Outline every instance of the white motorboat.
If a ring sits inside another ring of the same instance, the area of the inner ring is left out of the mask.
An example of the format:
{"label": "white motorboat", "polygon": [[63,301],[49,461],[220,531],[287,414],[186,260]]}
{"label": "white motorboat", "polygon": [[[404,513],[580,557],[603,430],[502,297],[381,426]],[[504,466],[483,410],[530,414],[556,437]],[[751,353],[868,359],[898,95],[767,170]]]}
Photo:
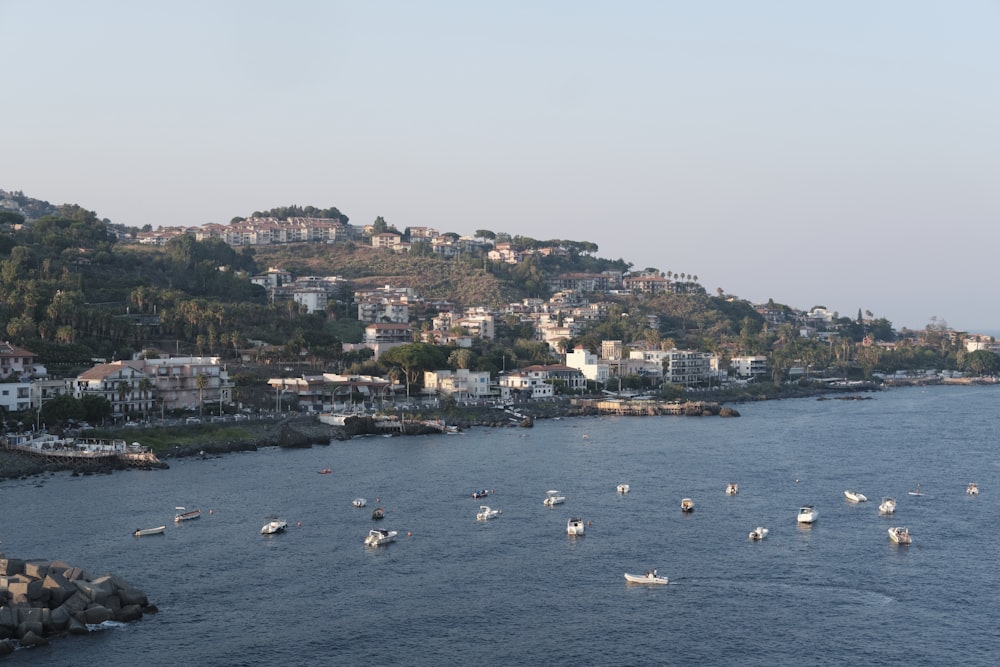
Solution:
{"label": "white motorboat", "polygon": [[692,512],[694,508],[693,501],[689,498],[683,498],[681,502],[681,508],[683,512]]}
{"label": "white motorboat", "polygon": [[367,546],[378,546],[390,543],[395,541],[398,531],[392,530],[371,529],[364,543]]}
{"label": "white motorboat", "polygon": [[736,495],[738,492],[738,484],[735,482],[730,482],[727,487],[725,493],[728,495]]}
{"label": "white motorboat", "polygon": [[849,490],[845,490],[844,493],[846,499],[851,502],[857,503],[861,502],[865,502],[868,500],[866,496],[859,492]]}
{"label": "white motorboat", "polygon": [[885,497],[882,501],[879,506],[880,513],[885,514],[891,514],[895,512],[896,507],[896,503],[895,499],[890,497]]}
{"label": "white motorboat", "polygon": [[142,529],[136,529],[133,534],[137,537],[153,535],[163,534],[165,530],[165,526],[159,526],[154,528]]}
{"label": "white motorboat", "polygon": [[978,495],[979,491],[977,483],[973,482],[968,485],[966,491],[967,495]]}
{"label": "white motorboat", "polygon": [[888,529],[889,538],[895,543],[903,545],[907,545],[911,544],[911,539],[907,527],[892,527]]}
{"label": "white motorboat", "polygon": [[768,533],[768,529],[763,527],[758,526],[753,530],[749,532],[748,538],[752,541],[758,541],[763,540]]}
{"label": "white motorboat", "polygon": [[624,573],[624,576],[627,582],[632,583],[650,584],[659,585],[664,585],[669,583],[668,577],[659,577],[655,569],[642,575],[637,575],[628,573]]}
{"label": "white motorboat", "polygon": [[472,497],[475,499],[480,499],[488,497],[490,494],[490,490],[486,489],[478,490],[472,493]]}
{"label": "white motorboat", "polygon": [[268,522],[264,524],[261,530],[261,534],[269,535],[284,532],[287,527],[287,521],[276,518],[271,518]]}
{"label": "white motorboat", "polygon": [[502,514],[502,510],[496,509],[491,509],[489,506],[481,505],[479,511],[476,515],[476,519],[479,521],[486,521],[490,519],[498,517]]}
{"label": "white motorboat", "polygon": [[366,506],[366,499],[358,497],[353,500],[352,503],[353,507],[362,508]]}
{"label": "white motorboat", "polygon": [[617,492],[620,494],[625,494],[629,493],[631,487],[627,484],[619,484],[617,487]]}
{"label": "white motorboat", "polygon": [[585,531],[584,523],[582,519],[577,517],[573,517],[568,520],[566,530],[568,535],[575,536],[584,535]]}
{"label": "white motorboat", "polygon": [[560,491],[556,490],[550,490],[547,492],[547,496],[542,503],[547,506],[552,506],[564,503],[566,499],[565,496],[560,495]]}
{"label": "white motorboat", "polygon": [[812,506],[802,506],[799,510],[797,517],[797,522],[799,523],[810,524],[815,522],[818,518],[818,511]]}
{"label": "white motorboat", "polygon": [[[196,510],[186,511],[176,514],[174,518],[175,522],[181,522],[199,518],[201,515],[201,509],[194,509]],[[185,508],[177,508],[182,510]]]}

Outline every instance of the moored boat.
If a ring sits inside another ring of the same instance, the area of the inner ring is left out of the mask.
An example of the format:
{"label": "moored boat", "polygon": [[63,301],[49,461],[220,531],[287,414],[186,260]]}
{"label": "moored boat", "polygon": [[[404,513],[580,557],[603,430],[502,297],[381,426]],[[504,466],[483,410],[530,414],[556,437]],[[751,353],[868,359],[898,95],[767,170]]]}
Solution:
{"label": "moored boat", "polygon": [[471,496],[476,499],[480,499],[488,497],[490,495],[490,491],[487,489],[481,489],[483,490],[474,491]]}
{"label": "moored boat", "polygon": [[903,545],[907,545],[911,544],[911,539],[907,527],[892,527],[888,529],[889,538],[895,543]]}
{"label": "moored boat", "polygon": [[152,528],[144,529],[136,529],[133,534],[137,537],[153,535],[164,534],[165,529],[165,525]]}
{"label": "moored boat", "polygon": [[582,519],[578,517],[571,517],[568,521],[566,530],[568,535],[575,536],[579,536],[584,535],[585,531],[584,523]]}
{"label": "moored boat", "polygon": [[630,489],[630,485],[628,484],[619,484],[617,487],[617,492],[620,494],[625,494],[629,493]]}
{"label": "moored boat", "polygon": [[693,501],[689,498],[683,498],[681,502],[681,510],[684,512],[692,512],[694,508]]}
{"label": "moored boat", "polygon": [[486,521],[497,517],[502,514],[502,510],[497,509],[493,509],[485,505],[481,505],[476,517],[477,521]]}
{"label": "moored boat", "polygon": [[850,490],[845,490],[844,493],[845,497],[848,501],[856,503],[863,502],[867,502],[867,497],[862,493]]}
{"label": "moored boat", "polygon": [[880,513],[885,514],[891,514],[895,512],[896,507],[896,503],[895,499],[890,497],[885,497],[882,501],[879,506]]}
{"label": "moored boat", "polygon": [[364,543],[368,546],[380,546],[395,541],[398,531],[389,530],[371,529]]}
{"label": "moored boat", "polygon": [[727,495],[736,495],[738,492],[738,484],[735,482],[730,482],[727,486],[726,491],[725,491]]}
{"label": "moored boat", "polygon": [[374,520],[380,520],[384,518],[385,512],[384,508],[380,507],[376,507],[372,512],[371,518]]}
{"label": "moored boat", "polygon": [[199,518],[201,515],[201,509],[194,509],[196,510],[186,511],[176,514],[174,518],[175,522],[181,522]]}
{"label": "moored boat", "polygon": [[624,573],[624,576],[627,582],[632,583],[651,584],[664,585],[669,583],[669,579],[666,577],[659,577],[655,569],[647,572],[643,575],[637,575],[628,573]]}
{"label": "moored boat", "polygon": [[968,485],[965,492],[969,495],[978,495],[979,491],[977,483],[973,482]]}
{"label": "moored boat", "polygon": [[352,500],[352,505],[357,508],[361,508],[365,507],[367,502],[365,498],[358,497]]}
{"label": "moored boat", "polygon": [[261,534],[269,535],[284,532],[287,527],[287,521],[272,516],[267,523],[265,523],[261,529]]}
{"label": "moored boat", "polygon": [[543,504],[547,506],[552,506],[564,503],[566,499],[558,490],[549,490],[547,493],[547,497],[543,500]]}
{"label": "moored boat", "polygon": [[768,533],[768,529],[763,527],[759,526],[753,530],[749,532],[748,538],[752,541],[758,541],[763,540]]}
{"label": "moored boat", "polygon": [[801,506],[797,516],[797,523],[810,524],[815,522],[818,518],[818,511],[812,506]]}

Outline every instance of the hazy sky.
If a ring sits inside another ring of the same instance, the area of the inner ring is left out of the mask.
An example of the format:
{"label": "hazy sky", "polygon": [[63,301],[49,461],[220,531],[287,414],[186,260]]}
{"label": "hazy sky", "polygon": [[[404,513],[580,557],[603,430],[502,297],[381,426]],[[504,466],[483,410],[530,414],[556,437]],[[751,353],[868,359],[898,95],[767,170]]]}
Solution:
{"label": "hazy sky", "polygon": [[799,2],[739,1],[558,2],[200,1],[149,2],[0,0],[0,187],[59,204],[73,202],[127,226],[199,225],[288,204],[338,208],[359,226],[381,216],[400,229],[423,225],[467,235],[482,228],[539,239],[592,240],[602,256],[667,271],[695,274],[707,290],[805,308],[820,305],[852,317],[866,309],[902,328],[921,329],[934,318],[967,330],[1000,329],[995,262],[1000,216],[1000,4],[996,0]]}

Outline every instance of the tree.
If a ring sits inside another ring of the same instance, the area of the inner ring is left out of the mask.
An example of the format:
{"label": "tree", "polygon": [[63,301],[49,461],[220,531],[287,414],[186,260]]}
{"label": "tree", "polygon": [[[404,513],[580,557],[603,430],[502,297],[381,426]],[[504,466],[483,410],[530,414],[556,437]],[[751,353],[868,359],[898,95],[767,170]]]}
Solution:
{"label": "tree", "polygon": [[378,366],[388,369],[397,368],[402,370],[407,389],[407,397],[409,397],[409,389],[411,384],[416,384],[425,370],[432,370],[443,368],[447,362],[442,349],[423,343],[411,343],[391,348],[378,357]]}
{"label": "tree", "polygon": [[976,350],[966,355],[964,361],[964,367],[976,375],[991,375],[996,373],[1000,368],[1000,356],[993,352],[986,350]]}
{"label": "tree", "polygon": [[195,384],[199,392],[199,413],[202,417],[204,413],[204,391],[209,385],[209,378],[207,374],[203,373],[198,373]]}
{"label": "tree", "polygon": [[82,402],[68,394],[64,394],[55,397],[43,403],[39,412],[39,418],[42,423],[51,426],[64,424],[70,420],[84,421],[86,415],[86,411]]}
{"label": "tree", "polygon": [[149,378],[145,378],[140,379],[137,387],[143,400],[143,409],[144,417],[148,417],[148,403],[147,399],[150,391],[155,387],[154,383]]}
{"label": "tree", "polygon": [[124,417],[127,411],[126,406],[126,399],[132,391],[132,383],[126,380],[120,380],[116,386],[116,391],[119,401],[119,409],[124,419]]}

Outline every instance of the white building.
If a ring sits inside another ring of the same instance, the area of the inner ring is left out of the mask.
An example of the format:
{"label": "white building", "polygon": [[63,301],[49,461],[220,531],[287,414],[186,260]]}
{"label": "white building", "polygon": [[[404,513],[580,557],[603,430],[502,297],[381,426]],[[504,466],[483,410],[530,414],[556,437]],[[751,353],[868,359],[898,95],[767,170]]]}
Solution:
{"label": "white building", "polygon": [[754,356],[747,356],[733,357],[730,361],[730,368],[734,370],[736,377],[740,379],[747,379],[761,377],[767,377],[769,373],[767,366],[767,357],[762,355],[756,355]]}
{"label": "white building", "polygon": [[600,361],[597,356],[591,353],[582,347],[579,346],[572,351],[566,354],[566,365],[572,368],[579,370],[588,380],[604,384],[606,384],[610,376],[609,365],[605,362]]}
{"label": "white building", "polygon": [[424,389],[452,396],[459,400],[484,398],[492,395],[489,371],[477,372],[466,369],[458,369],[454,371],[448,370],[428,371],[424,373]]}

